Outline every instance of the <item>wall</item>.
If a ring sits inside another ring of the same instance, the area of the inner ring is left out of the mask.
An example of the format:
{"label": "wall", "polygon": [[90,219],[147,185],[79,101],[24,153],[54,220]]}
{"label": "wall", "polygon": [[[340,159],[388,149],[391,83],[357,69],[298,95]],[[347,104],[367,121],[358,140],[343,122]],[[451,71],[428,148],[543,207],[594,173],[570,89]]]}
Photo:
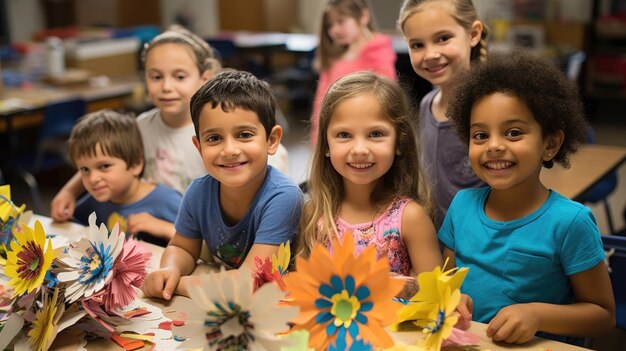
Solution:
{"label": "wall", "polygon": [[162,24],[164,28],[175,22],[175,16],[180,10],[190,15],[193,21],[193,30],[198,34],[202,36],[207,36],[215,34],[219,32],[219,22],[217,6],[217,0],[161,0],[162,18]]}
{"label": "wall", "polygon": [[8,0],[6,3],[7,7],[8,19],[11,37],[11,41],[29,41],[33,33],[40,30],[45,27],[42,9],[39,0]]}

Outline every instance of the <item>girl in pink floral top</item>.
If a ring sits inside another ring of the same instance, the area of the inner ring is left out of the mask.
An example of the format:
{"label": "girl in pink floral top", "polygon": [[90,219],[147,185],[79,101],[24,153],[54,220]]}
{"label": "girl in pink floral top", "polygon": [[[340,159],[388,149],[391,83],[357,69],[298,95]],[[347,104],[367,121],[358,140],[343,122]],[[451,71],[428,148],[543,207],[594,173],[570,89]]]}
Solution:
{"label": "girl in pink floral top", "polygon": [[309,197],[305,204],[298,252],[307,257],[313,245],[320,243],[328,245],[333,237],[341,237],[347,233],[354,235],[358,253],[371,244],[375,246],[379,257],[388,257],[391,272],[405,276],[431,270],[442,262],[431,214],[430,198],[427,185],[419,167],[417,146],[404,93],[395,81],[369,72],[358,72],[339,79],[330,87],[323,100],[320,112],[320,129],[319,142],[314,150],[309,183]]}

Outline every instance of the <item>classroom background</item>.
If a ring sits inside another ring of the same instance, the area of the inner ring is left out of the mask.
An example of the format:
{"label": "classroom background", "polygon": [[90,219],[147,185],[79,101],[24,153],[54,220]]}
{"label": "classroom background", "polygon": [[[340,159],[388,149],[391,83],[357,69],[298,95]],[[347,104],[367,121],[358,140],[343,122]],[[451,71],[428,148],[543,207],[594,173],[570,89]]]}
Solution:
{"label": "classroom background", "polygon": [[[35,167],[24,167],[21,159],[35,160],[46,128],[52,101],[78,100],[86,104],[84,112],[109,107],[139,113],[149,109],[141,79],[139,54],[142,45],[169,25],[179,23],[203,37],[218,50],[225,66],[247,70],[271,83],[278,99],[281,112],[278,119],[286,130],[283,142],[289,152],[289,174],[298,183],[306,181],[310,151],[308,140],[308,122],[317,76],[312,67],[322,0],[0,0],[0,180],[11,183],[15,202],[23,203],[47,216],[51,198],[75,171],[66,162],[44,158],[35,161]],[[490,28],[489,50],[508,50],[514,45],[521,45],[551,58],[579,85],[593,131],[595,143],[626,147],[626,0],[473,0],[480,17]],[[397,68],[400,80],[413,101],[417,101],[432,88],[413,73],[404,41],[394,25],[402,0],[370,0],[379,29],[394,36],[394,47],[398,55]],[[585,203],[593,210],[602,234],[626,234],[626,167],[622,164],[616,171],[616,179],[595,203]],[[597,349],[612,350],[611,345],[625,345],[626,336],[617,327],[614,334],[598,341]],[[33,179],[41,198],[38,207],[34,205]],[[28,173],[15,172],[24,168]]]}

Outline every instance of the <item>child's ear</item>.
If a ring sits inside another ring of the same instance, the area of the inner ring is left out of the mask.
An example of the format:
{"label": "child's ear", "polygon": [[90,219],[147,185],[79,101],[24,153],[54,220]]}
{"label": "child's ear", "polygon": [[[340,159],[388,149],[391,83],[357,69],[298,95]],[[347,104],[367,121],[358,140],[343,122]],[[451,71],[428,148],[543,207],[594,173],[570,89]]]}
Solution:
{"label": "child's ear", "polygon": [[201,145],[199,140],[196,135],[192,136],[192,141],[194,145],[200,154],[200,156],[202,156]]}
{"label": "child's ear", "polygon": [[361,18],[360,16],[359,22],[361,26],[367,27],[370,22],[370,13],[369,9],[363,9],[361,13]]}
{"label": "child's ear", "polygon": [[281,126],[279,125],[275,125],[270,132],[270,134],[268,140],[268,154],[273,156],[276,152],[279,146],[282,139],[283,131]]}
{"label": "child's ear", "polygon": [[135,177],[139,177],[143,170],[144,166],[144,161],[145,160],[141,159],[135,165],[131,166],[132,172]]}
{"label": "child's ear", "polygon": [[483,27],[483,23],[481,21],[477,20],[472,23],[472,26],[470,32],[470,41],[471,47],[475,47],[480,41],[482,38]]}
{"label": "child's ear", "polygon": [[211,79],[212,79],[214,74],[213,74],[212,70],[207,69],[202,73],[201,78],[202,82],[205,83]]}
{"label": "child's ear", "polygon": [[564,140],[564,131],[560,130],[552,134],[545,137],[544,142],[544,147],[543,160],[548,161],[553,159],[559,151],[562,144]]}

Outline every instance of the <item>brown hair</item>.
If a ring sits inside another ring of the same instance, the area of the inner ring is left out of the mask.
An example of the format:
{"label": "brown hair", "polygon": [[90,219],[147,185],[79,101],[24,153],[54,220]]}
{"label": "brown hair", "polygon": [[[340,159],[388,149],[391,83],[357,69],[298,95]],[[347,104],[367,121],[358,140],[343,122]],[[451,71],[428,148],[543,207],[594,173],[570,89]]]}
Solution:
{"label": "brown hair", "polygon": [[[475,21],[479,20],[476,9],[473,4],[472,0],[404,0],[400,10],[397,26],[400,31],[404,33],[404,24],[406,20],[417,12],[423,10],[426,5],[431,3],[444,1],[452,6],[453,10],[451,14],[458,24],[463,27],[466,31],[470,32]],[[487,46],[488,29],[483,22],[483,29],[481,35],[481,39],[477,45],[471,49],[470,58],[471,62],[478,61],[485,61],[488,55]]]}
{"label": "brown hair", "polygon": [[92,157],[96,155],[97,145],[99,145],[103,154],[124,160],[129,168],[143,162],[144,160],[144,150],[141,136],[134,116],[117,112],[109,109],[105,109],[84,115],[73,128],[69,141],[69,149],[72,160],[75,161],[79,158],[85,156]]}
{"label": "brown hair", "polygon": [[329,242],[336,232],[335,219],[340,210],[342,200],[345,195],[342,176],[334,169],[329,158],[324,157],[329,145],[326,133],[335,110],[345,100],[364,94],[372,94],[380,105],[380,110],[394,126],[397,133],[396,150],[400,156],[396,156],[391,167],[384,176],[379,179],[370,197],[373,204],[381,204],[390,200],[394,197],[409,197],[423,206],[428,212],[432,214],[432,205],[428,186],[419,166],[419,154],[409,109],[404,92],[396,82],[388,78],[379,76],[371,72],[363,71],[345,76],[331,85],[323,99],[320,112],[320,133],[313,154],[308,189],[309,197],[305,204],[301,220],[301,231],[298,248],[300,254],[307,256],[314,244]]}

